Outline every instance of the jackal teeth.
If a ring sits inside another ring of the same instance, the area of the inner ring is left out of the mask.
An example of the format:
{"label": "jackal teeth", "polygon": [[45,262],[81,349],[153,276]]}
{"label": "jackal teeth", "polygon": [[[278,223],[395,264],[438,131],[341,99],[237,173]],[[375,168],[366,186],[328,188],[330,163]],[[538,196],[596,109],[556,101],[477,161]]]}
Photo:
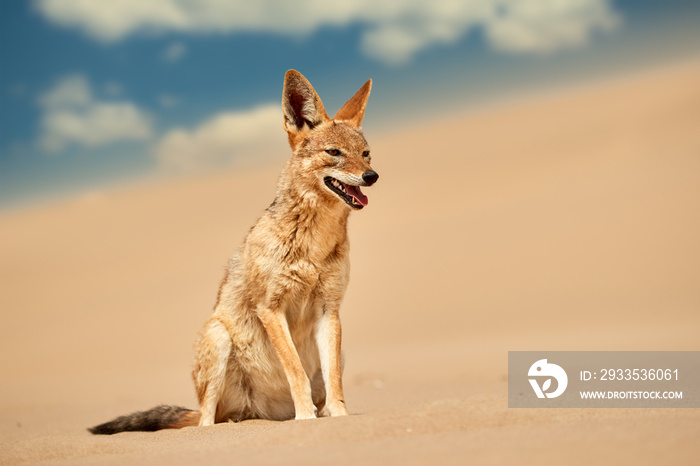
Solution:
{"label": "jackal teeth", "polygon": [[333,178],[331,182],[334,186],[343,192],[346,193],[346,191],[345,187],[340,181]]}

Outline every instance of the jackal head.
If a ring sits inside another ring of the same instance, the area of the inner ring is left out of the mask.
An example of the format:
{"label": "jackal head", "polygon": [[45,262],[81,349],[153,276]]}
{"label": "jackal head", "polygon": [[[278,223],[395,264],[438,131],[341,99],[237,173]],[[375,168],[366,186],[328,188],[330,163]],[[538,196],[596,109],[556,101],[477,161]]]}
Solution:
{"label": "jackal head", "polygon": [[368,200],[361,190],[360,186],[372,186],[380,176],[370,167],[370,148],[364,137],[361,126],[367,101],[371,88],[371,80],[367,81],[353,97],[345,103],[332,119],[328,116],[318,95],[307,79],[296,70],[289,70],[285,76],[282,106],[284,115],[284,127],[288,134],[289,143],[293,152],[292,164],[295,168],[294,175],[308,189],[316,191],[329,202],[344,202],[353,209],[359,210],[368,204]]}

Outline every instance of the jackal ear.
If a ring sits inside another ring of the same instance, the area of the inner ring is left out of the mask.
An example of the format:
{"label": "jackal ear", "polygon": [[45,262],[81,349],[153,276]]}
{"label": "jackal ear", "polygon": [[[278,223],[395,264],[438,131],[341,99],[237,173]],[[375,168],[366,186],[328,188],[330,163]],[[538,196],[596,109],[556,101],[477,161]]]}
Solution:
{"label": "jackal ear", "polygon": [[302,74],[295,70],[290,70],[286,72],[283,93],[282,105],[284,116],[284,128],[289,133],[297,133],[303,130],[304,126],[310,129],[325,121],[330,120],[318,95],[310,83]]}
{"label": "jackal ear", "polygon": [[372,81],[370,78],[356,93],[352,98],[347,101],[334,117],[334,120],[345,120],[357,127],[361,127],[362,122],[364,115],[367,102],[372,86]]}

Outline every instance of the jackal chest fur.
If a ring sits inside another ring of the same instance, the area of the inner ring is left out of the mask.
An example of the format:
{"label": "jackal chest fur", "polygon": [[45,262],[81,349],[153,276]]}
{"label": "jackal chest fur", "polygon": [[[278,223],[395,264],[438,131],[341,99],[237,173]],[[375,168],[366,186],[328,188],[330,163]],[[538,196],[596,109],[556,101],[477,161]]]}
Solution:
{"label": "jackal chest fur", "polygon": [[321,207],[316,196],[307,194],[302,199],[287,192],[283,198],[274,202],[251,231],[245,243],[242,255],[248,263],[246,269],[248,276],[246,289],[251,293],[250,299],[259,306],[284,309],[291,334],[294,340],[310,335],[312,325],[327,304],[339,305],[348,283],[349,271],[349,245],[347,237],[348,209]]}

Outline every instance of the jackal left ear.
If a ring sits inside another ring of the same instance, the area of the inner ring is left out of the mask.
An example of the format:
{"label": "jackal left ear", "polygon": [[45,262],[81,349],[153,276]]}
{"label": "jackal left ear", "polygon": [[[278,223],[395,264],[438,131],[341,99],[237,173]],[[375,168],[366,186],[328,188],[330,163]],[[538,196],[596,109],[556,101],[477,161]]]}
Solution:
{"label": "jackal left ear", "polygon": [[324,121],[330,120],[318,95],[310,83],[302,74],[295,70],[290,70],[286,72],[283,94],[282,105],[284,116],[284,128],[289,133],[297,133],[303,130],[305,126],[309,129],[311,129]]}
{"label": "jackal left ear", "polygon": [[368,98],[371,90],[372,82],[370,78],[352,98],[347,101],[334,117],[334,120],[344,120],[357,127],[360,127],[363,119]]}

